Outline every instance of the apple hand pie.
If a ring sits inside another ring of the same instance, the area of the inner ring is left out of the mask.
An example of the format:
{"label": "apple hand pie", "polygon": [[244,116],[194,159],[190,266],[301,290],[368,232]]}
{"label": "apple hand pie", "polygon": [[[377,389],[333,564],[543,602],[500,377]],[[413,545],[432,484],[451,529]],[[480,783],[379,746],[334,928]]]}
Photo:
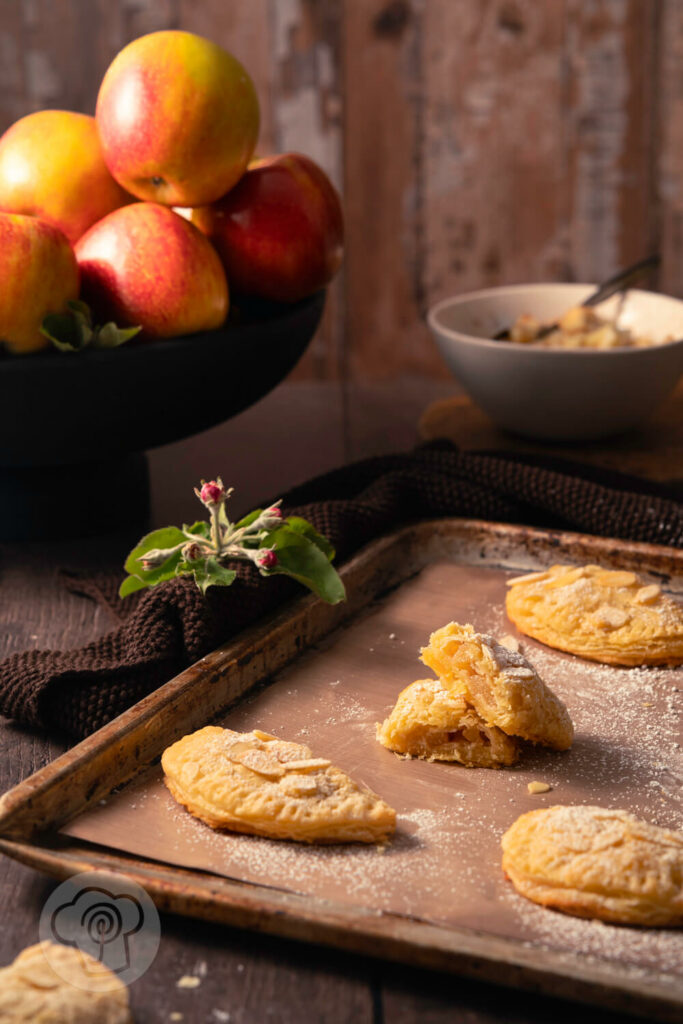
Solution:
{"label": "apple hand pie", "polygon": [[645,584],[634,572],[603,569],[595,565],[579,566],[553,565],[549,569],[508,580],[509,590],[506,601],[507,615],[520,631],[548,646],[606,664],[632,666],[683,663],[683,607],[661,592],[658,584]]}
{"label": "apple hand pie", "polygon": [[616,923],[656,926],[683,926],[683,833],[671,831],[640,821],[623,810],[613,810],[592,806],[564,806],[559,805],[522,814],[502,837],[503,869],[519,893],[532,901],[573,915]]}
{"label": "apple hand pie", "polygon": [[519,748],[517,742],[495,726],[488,726],[461,694],[448,692],[436,679],[424,679],[412,683],[401,692],[389,717],[377,727],[376,738],[382,745],[396,752],[435,761],[454,761],[469,767],[495,767],[514,764],[518,759]]}
{"label": "apple hand pie", "polygon": [[443,687],[453,694],[462,696],[488,726],[495,726],[505,734],[559,750],[569,749],[573,739],[573,725],[565,705],[546,685],[524,655],[501,645],[491,636],[477,633],[471,625],[460,625],[453,622],[432,633],[428,646],[421,650],[421,660],[437,673]]}
{"label": "apple hand pie", "polygon": [[208,726],[182,738],[164,751],[161,761],[167,787],[178,802],[211,827],[281,839],[326,843],[355,841],[370,843],[384,841],[395,831],[396,812],[371,791],[361,787],[327,760],[314,757],[307,746],[282,740],[258,730],[242,733],[214,726]]}
{"label": "apple hand pie", "polygon": [[0,970],[0,1022],[19,1024],[57,1024],[61,1022],[77,1022],[81,1024],[132,1024],[127,988],[121,980],[101,962],[76,948],[45,941],[24,949],[11,964]]}

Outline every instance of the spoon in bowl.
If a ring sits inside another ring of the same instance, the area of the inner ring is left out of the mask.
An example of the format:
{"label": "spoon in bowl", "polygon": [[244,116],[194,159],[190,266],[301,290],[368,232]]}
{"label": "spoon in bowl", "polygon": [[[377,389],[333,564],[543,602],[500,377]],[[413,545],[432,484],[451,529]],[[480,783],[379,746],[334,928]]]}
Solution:
{"label": "spoon in bowl", "polygon": [[[597,305],[619,292],[625,290],[648,271],[659,266],[661,259],[658,254],[654,254],[620,271],[606,280],[592,293],[579,304],[583,307],[589,307]],[[558,328],[557,322],[544,325],[539,331],[535,340],[539,340]],[[510,328],[503,328],[493,336],[493,340],[510,340]]]}

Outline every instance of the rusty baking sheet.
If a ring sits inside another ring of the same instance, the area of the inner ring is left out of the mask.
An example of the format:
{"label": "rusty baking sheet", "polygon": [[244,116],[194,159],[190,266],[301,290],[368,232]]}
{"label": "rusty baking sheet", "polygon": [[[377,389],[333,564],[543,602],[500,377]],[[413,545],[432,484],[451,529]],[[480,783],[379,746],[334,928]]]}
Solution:
{"label": "rusty baking sheet", "polygon": [[[504,614],[505,575],[551,562],[590,560],[648,571],[676,591],[683,580],[681,553],[642,545],[623,545],[617,553],[610,541],[464,521],[448,521],[411,528],[369,547],[344,570],[356,614],[343,624],[339,612],[308,600],[199,663],[86,742],[5,796],[0,847],[34,865],[63,876],[88,865],[131,873],[164,907],[485,977],[495,981],[541,989],[664,1020],[677,1019],[683,999],[675,974],[683,961],[683,932],[672,930],[636,930],[577,920],[530,904],[515,893],[500,870],[500,835],[523,810],[561,802],[619,806],[669,827],[681,828],[680,671],[663,669],[627,670],[596,666],[521,638],[523,649],[570,708],[578,733],[571,752],[530,751],[518,767],[494,772],[399,759],[375,743],[374,729],[405,684],[430,674],[416,658],[431,631],[448,620],[473,621],[479,630],[516,635]],[[178,735],[212,720],[240,729],[258,728],[305,742],[381,794],[399,811],[398,835],[385,853],[364,846],[315,848],[214,832],[178,807],[164,788],[158,764],[141,771]],[[530,796],[526,785],[535,779],[554,787],[546,796]],[[106,799],[107,790],[136,773],[131,784]],[[226,706],[253,683],[257,686],[226,714]],[[25,842],[35,826],[52,831]],[[271,677],[299,649],[295,661]]]}

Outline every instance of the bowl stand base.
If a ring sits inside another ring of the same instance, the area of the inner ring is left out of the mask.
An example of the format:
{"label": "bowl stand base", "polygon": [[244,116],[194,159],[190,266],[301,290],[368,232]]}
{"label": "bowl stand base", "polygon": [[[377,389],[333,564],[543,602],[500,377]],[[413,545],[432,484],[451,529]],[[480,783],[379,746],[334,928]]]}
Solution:
{"label": "bowl stand base", "polygon": [[50,540],[97,536],[136,526],[144,530],[149,517],[150,500],[148,463],[144,453],[135,453],[112,461],[48,467],[0,467],[0,541]]}

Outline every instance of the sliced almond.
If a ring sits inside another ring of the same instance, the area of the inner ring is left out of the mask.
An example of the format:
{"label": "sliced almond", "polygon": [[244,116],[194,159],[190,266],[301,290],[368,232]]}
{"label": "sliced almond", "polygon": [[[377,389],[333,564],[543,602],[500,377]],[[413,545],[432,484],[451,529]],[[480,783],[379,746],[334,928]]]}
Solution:
{"label": "sliced almond", "polygon": [[272,735],[257,729],[254,729],[252,733],[253,736],[260,740],[265,741],[272,741],[276,738]]}
{"label": "sliced almond", "polygon": [[534,678],[534,672],[530,668],[522,667],[512,667],[510,668],[505,668],[504,675],[510,677],[524,679]]}
{"label": "sliced almond", "polygon": [[547,783],[539,781],[533,781],[528,783],[527,788],[529,793],[534,795],[538,794],[542,794],[550,791],[552,787]]}
{"label": "sliced almond", "polygon": [[639,604],[651,604],[660,596],[661,592],[660,586],[656,584],[651,584],[643,587],[638,590],[634,597],[634,601]]}
{"label": "sliced almond", "polygon": [[234,760],[250,770],[269,778],[281,778],[284,774],[285,770],[278,760],[265,751],[256,749],[251,749],[234,757]]}
{"label": "sliced almond", "polygon": [[321,769],[329,767],[331,763],[329,760],[321,758],[311,758],[295,761],[289,761],[280,766],[286,771],[305,770]]}
{"label": "sliced almond", "polygon": [[635,584],[637,580],[635,573],[627,571],[611,571],[607,570],[602,572],[596,577],[596,581],[600,584],[615,587],[629,587]]}
{"label": "sliced almond", "polygon": [[581,567],[576,567],[554,577],[549,581],[549,587],[555,589],[568,586],[588,575],[586,571],[587,567]]}
{"label": "sliced almond", "polygon": [[317,792],[317,784],[315,779],[308,775],[302,775],[290,774],[284,776],[279,783],[279,787],[286,795],[295,797],[312,796]]}
{"label": "sliced almond", "polygon": [[522,583],[528,583],[535,582],[547,579],[550,574],[546,571],[539,571],[515,577],[506,580],[506,586],[513,586]]}
{"label": "sliced almond", "polygon": [[600,607],[595,614],[599,625],[615,629],[620,628],[629,621],[630,615],[623,609],[605,605]]}
{"label": "sliced almond", "polygon": [[268,744],[267,750],[282,763],[287,763],[292,761],[301,760],[302,746],[296,743],[278,740]]}

